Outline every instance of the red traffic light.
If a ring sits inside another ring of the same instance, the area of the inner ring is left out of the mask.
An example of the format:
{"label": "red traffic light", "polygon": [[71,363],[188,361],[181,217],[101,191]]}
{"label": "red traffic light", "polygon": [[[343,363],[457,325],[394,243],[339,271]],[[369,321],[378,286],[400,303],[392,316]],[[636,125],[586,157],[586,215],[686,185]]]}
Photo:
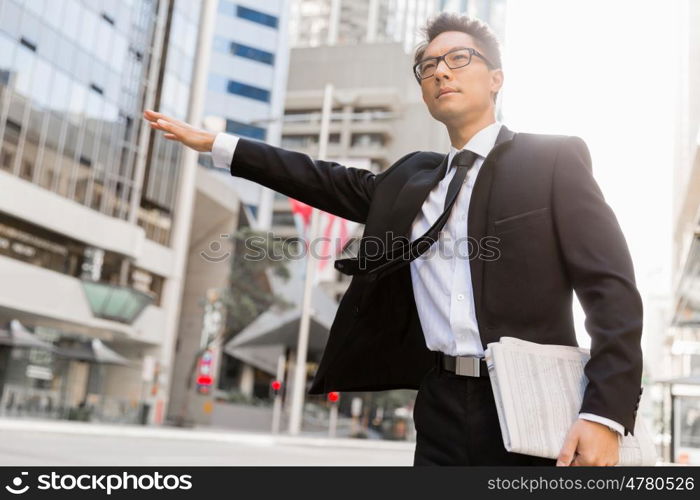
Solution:
{"label": "red traffic light", "polygon": [[271,382],[271,387],[274,391],[278,391],[281,389],[282,385],[282,384],[279,380],[275,380]]}
{"label": "red traffic light", "polygon": [[336,391],[332,392],[329,392],[327,397],[330,402],[336,402],[338,401],[340,396],[339,392],[334,392]]}

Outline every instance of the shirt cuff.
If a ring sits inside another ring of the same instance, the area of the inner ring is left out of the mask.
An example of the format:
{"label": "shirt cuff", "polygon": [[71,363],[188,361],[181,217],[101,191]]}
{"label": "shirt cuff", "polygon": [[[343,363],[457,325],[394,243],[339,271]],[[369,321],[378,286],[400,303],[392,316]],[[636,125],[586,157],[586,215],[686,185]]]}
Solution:
{"label": "shirt cuff", "polygon": [[589,413],[579,413],[579,418],[600,423],[607,426],[622,436],[624,436],[624,426],[610,419],[593,414]]}
{"label": "shirt cuff", "polygon": [[216,135],[212,148],[212,160],[215,167],[223,169],[230,170],[234,154],[239,138],[240,137],[221,132]]}

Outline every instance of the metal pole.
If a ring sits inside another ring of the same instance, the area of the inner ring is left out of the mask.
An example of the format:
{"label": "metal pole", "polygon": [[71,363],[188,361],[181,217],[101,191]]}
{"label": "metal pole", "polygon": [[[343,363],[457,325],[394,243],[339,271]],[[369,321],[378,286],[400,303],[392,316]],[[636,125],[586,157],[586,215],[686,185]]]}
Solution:
{"label": "metal pole", "polygon": [[272,433],[276,434],[280,432],[280,427],[282,404],[282,399],[281,392],[286,389],[286,382],[284,379],[284,375],[286,358],[284,353],[278,357],[276,380],[283,382],[282,389],[275,397],[273,406],[273,410]]}
{"label": "metal pole", "polygon": [[336,435],[337,424],[338,414],[338,404],[333,402],[330,410],[329,429],[329,437],[335,437]]}
{"label": "metal pole", "polygon": [[337,44],[338,30],[339,23],[340,19],[340,14],[341,0],[331,0],[331,8],[329,20],[329,24],[327,38],[327,45],[333,46]]}
{"label": "metal pole", "polygon": [[[319,220],[319,212],[316,208],[312,208],[311,224],[308,238],[306,271],[299,332],[295,363],[295,368],[289,431],[290,435],[298,435],[301,430],[304,396],[306,385],[306,364],[308,345],[313,277],[316,266],[316,260],[312,253],[312,244],[318,232]],[[333,89],[333,84],[327,83],[324,90],[321,127],[319,139],[319,149],[318,160],[326,160]]]}

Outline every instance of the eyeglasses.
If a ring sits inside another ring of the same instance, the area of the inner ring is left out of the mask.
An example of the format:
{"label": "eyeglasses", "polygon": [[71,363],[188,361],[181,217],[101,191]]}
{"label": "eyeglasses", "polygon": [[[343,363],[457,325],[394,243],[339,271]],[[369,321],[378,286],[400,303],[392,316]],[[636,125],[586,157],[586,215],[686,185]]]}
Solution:
{"label": "eyeglasses", "polygon": [[446,64],[450,69],[454,69],[466,66],[470,64],[473,56],[475,55],[485,61],[490,70],[493,66],[489,60],[473,48],[455,48],[440,56],[427,58],[420,61],[413,66],[414,74],[419,83],[422,80],[433,76],[441,60],[444,60]]}

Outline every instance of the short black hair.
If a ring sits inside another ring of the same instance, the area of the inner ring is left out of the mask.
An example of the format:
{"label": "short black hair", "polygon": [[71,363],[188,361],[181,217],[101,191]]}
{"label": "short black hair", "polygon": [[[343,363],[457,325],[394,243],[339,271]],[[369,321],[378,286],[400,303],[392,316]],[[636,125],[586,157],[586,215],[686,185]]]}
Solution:
{"label": "short black hair", "polygon": [[[421,30],[424,40],[415,48],[414,64],[422,60],[426,49],[430,42],[443,32],[452,31],[464,32],[473,38],[479,50],[489,61],[494,69],[501,69],[502,65],[500,43],[496,35],[489,25],[479,19],[450,12],[443,12],[429,19]],[[497,97],[498,91],[494,95],[494,103]]]}

